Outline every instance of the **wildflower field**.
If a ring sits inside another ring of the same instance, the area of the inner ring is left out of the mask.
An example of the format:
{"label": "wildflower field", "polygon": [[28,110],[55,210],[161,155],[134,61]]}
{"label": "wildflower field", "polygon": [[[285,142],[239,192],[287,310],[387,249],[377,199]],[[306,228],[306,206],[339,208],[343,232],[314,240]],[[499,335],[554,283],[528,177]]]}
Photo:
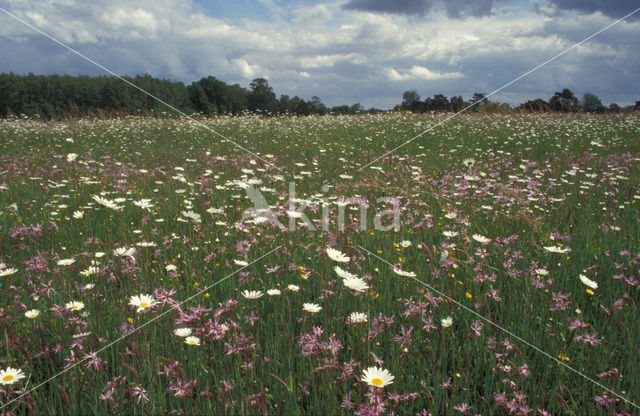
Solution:
{"label": "wildflower field", "polygon": [[[208,414],[337,415],[638,414],[640,402],[640,115],[461,115],[438,126],[448,116],[395,114],[312,117],[225,117],[200,121],[232,141],[219,138],[190,119],[136,118],[47,122],[10,118],[0,123],[0,414]],[[426,130],[426,134],[378,160],[374,160]]]}

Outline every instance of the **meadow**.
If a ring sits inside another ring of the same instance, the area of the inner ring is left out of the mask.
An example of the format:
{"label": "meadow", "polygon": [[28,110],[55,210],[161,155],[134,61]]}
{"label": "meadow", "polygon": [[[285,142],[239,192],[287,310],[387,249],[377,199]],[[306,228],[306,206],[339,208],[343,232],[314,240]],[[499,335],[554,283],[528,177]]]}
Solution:
{"label": "meadow", "polygon": [[[639,414],[640,396],[640,116],[636,114],[590,115],[462,115],[437,126],[447,115],[394,114],[310,117],[222,117],[200,121],[254,154],[208,132],[192,120],[165,118],[84,119],[52,122],[15,118],[0,120],[0,414],[116,414],[230,414],[334,415]],[[253,206],[250,190],[258,191],[283,227],[260,215],[245,215]],[[429,128],[433,130],[363,169],[357,169]]]}

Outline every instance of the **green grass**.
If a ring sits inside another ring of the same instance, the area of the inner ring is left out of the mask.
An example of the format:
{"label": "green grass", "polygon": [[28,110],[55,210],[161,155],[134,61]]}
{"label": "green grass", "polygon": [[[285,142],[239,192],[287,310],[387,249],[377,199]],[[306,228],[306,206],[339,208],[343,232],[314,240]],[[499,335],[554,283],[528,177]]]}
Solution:
{"label": "green grass", "polygon": [[[638,267],[640,248],[639,201],[640,119],[632,114],[611,116],[555,115],[461,116],[438,126],[444,115],[387,114],[374,116],[286,118],[222,118],[205,121],[211,128],[282,169],[277,170],[188,121],[167,119],[80,120],[45,123],[26,120],[6,120],[0,123],[0,222],[0,262],[19,271],[0,278],[0,368],[22,368],[27,378],[0,388],[0,404],[3,412],[49,414],[338,414],[358,412],[368,402],[361,372],[379,358],[396,379],[382,390],[387,411],[402,413],[462,414],[453,407],[467,402],[470,414],[507,414],[495,394],[506,393],[506,400],[554,414],[637,413],[637,408],[622,400],[606,409],[595,400],[605,390],[485,321],[479,337],[469,329],[478,318],[458,305],[467,307],[637,405],[640,401],[640,349]],[[304,212],[313,222],[322,219],[322,198],[331,202],[328,228],[281,230],[264,223],[236,226],[244,210],[253,206],[238,182],[253,178],[259,179],[265,198],[284,224],[288,225],[288,183],[295,181],[296,197],[313,201]],[[242,268],[233,260],[246,260],[250,265],[180,307],[187,315],[196,306],[209,309],[189,324],[177,324],[180,314],[167,304],[138,315],[128,297],[162,288],[175,291],[172,298],[179,303]],[[374,216],[385,208],[376,198],[397,197],[402,207],[399,230],[374,229]],[[335,355],[324,349],[305,357],[298,340],[315,327],[323,327],[322,342],[333,338],[341,344]],[[337,198],[358,196],[369,201],[365,231],[360,228],[359,211],[347,208],[347,228],[339,230]],[[99,353],[103,366],[86,368],[85,361],[53,379],[74,356],[79,360],[122,336],[121,325],[140,326],[152,322]],[[359,246],[418,275],[417,279],[449,297],[429,305],[429,289],[418,281],[394,274],[388,264],[367,254]],[[368,280],[369,289],[354,296],[332,269],[337,265]],[[117,246],[133,247],[140,241],[155,242],[156,247],[139,247],[130,264],[112,253]],[[192,327],[202,344],[192,347],[171,332],[181,326]],[[183,398],[167,390],[172,379],[197,382]],[[91,196],[102,194],[107,199],[124,198],[120,212],[95,204]],[[218,340],[201,332],[215,319],[230,326]],[[58,314],[49,309],[74,300],[85,302],[84,311]],[[242,290],[281,289],[281,295],[245,300]],[[352,257],[348,264],[334,263],[323,250],[331,246]],[[367,336],[378,315],[394,319],[378,336]],[[346,321],[351,312],[366,312],[370,322],[353,326]],[[182,376],[158,375],[169,361],[178,361]],[[553,310],[556,294],[566,294],[571,302],[565,310]],[[202,224],[178,220],[187,209],[202,215]],[[363,170],[356,169],[404,142],[408,144]],[[100,398],[111,379],[127,376],[114,385],[113,400]],[[230,299],[239,302],[230,312],[215,317],[215,310]],[[404,348],[393,338],[412,326],[411,339]],[[588,294],[579,274],[597,282],[598,288]],[[418,394],[396,405],[388,393]],[[317,315],[302,311],[306,301],[323,306]],[[146,211],[132,202],[149,197],[154,207]],[[543,247],[571,247],[569,254],[549,253]],[[132,391],[139,385],[149,398],[138,402]],[[593,333],[601,343],[591,346],[579,339]],[[473,233],[492,238],[486,247],[472,239]],[[81,276],[94,260],[102,272]],[[577,317],[588,326],[572,332],[570,325]],[[41,313],[33,321],[23,315],[30,308]],[[71,266],[56,266],[57,259],[74,258]],[[550,273],[537,281],[535,270],[544,268]],[[348,395],[355,406],[351,410],[341,407]],[[79,332],[91,332],[80,342],[71,337]],[[440,321],[451,316],[454,324],[446,329]],[[406,142],[432,126],[436,127],[413,142]],[[616,368],[620,376],[597,377]],[[236,387],[224,393],[222,379]],[[230,348],[247,345],[243,351],[227,354]],[[68,153],[79,154],[74,162],[66,162]],[[211,207],[221,209],[225,215],[206,212]],[[55,293],[41,290],[50,281]],[[445,230],[458,232],[454,238],[443,235]],[[299,285],[298,293],[287,289],[289,284]],[[430,317],[435,328],[422,328]],[[176,265],[173,276],[164,266]],[[451,388],[440,386],[451,377]],[[252,326],[246,316],[258,318]],[[518,373],[526,364],[528,375]]]}

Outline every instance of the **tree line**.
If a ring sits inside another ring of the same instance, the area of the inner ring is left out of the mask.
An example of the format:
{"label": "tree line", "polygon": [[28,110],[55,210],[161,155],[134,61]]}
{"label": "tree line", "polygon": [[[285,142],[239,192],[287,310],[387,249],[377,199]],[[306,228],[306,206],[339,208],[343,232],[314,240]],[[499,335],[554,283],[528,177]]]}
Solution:
{"label": "tree line", "polygon": [[[281,114],[307,115],[332,113],[343,114],[353,114],[366,111],[380,111],[373,109],[366,110],[360,104],[326,107],[317,95],[308,100],[295,96],[281,95],[277,96],[265,78],[255,78],[247,89],[237,84],[230,85],[212,76],[206,77],[187,85],[182,82],[156,78],[149,75],[123,76],[131,85],[113,76],[90,77],[85,75],[77,76],[44,75],[3,73],[0,77],[0,117],[15,115],[38,116],[44,118],[78,117],[88,115],[101,116],[111,116],[127,114],[153,114],[175,112],[158,100],[164,101],[185,114],[210,116],[226,114],[236,115],[248,112],[270,115]],[[141,90],[146,91],[158,99],[152,98]]]}
{"label": "tree line", "polygon": [[[161,102],[167,103],[185,114],[210,116],[227,114],[236,115],[248,112],[268,115],[287,114],[303,115],[350,114],[381,111],[374,108],[366,109],[360,103],[328,107],[315,95],[309,100],[294,96],[282,95],[278,97],[265,78],[256,78],[250,84],[248,89],[236,84],[230,85],[212,76],[206,77],[187,85],[178,81],[156,78],[146,74],[133,77],[122,77],[130,83],[111,76],[69,76],[2,73],[0,77],[0,116],[21,115],[54,118],[92,116],[105,117],[129,114],[154,114],[175,112]],[[394,109],[421,113],[429,111],[443,111],[456,112],[476,102],[473,111],[506,112],[514,110],[507,104],[490,101],[481,93],[476,93],[469,101],[465,101],[459,96],[448,98],[440,93],[422,100],[416,90],[404,91],[402,103]],[[540,99],[529,101],[515,108],[516,110],[537,111],[585,111],[600,112],[621,110],[614,102],[606,109],[595,94],[586,93],[581,104],[568,89],[557,93],[547,101]],[[153,97],[141,91],[149,92]],[[635,108],[640,106],[638,101]]]}
{"label": "tree line", "polygon": [[464,101],[461,95],[448,98],[440,93],[422,100],[416,90],[408,90],[403,93],[402,103],[394,108],[394,110],[404,110],[419,113],[434,111],[443,111],[458,112],[468,107],[468,111],[481,112],[499,112],[504,113],[513,111],[524,112],[579,112],[598,113],[640,110],[640,101],[636,101],[634,106],[621,107],[616,103],[611,103],[607,108],[603,105],[599,97],[592,93],[586,92],[581,100],[578,99],[571,90],[566,88],[557,92],[546,101],[540,98],[523,103],[513,108],[508,103],[490,102],[484,93],[475,93],[469,101]]}

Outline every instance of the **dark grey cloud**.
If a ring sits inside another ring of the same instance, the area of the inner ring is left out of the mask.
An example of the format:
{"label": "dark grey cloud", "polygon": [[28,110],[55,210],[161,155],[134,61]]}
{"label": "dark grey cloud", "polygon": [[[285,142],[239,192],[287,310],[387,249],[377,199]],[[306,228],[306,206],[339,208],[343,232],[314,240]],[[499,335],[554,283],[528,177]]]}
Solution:
{"label": "dark grey cloud", "polygon": [[433,6],[433,0],[398,0],[394,1],[382,0],[351,0],[342,7],[346,10],[355,10],[395,14],[416,15],[423,15],[431,10]]}
{"label": "dark grey cloud", "polygon": [[[621,1],[617,0],[549,0],[550,4],[561,10],[573,10],[585,13],[593,13],[598,11],[612,18],[620,18],[640,7],[640,4],[635,0],[625,0]],[[640,11],[633,16],[636,19],[640,18]]]}
{"label": "dark grey cloud", "polygon": [[471,1],[467,0],[351,0],[342,7],[346,10],[356,10],[383,13],[406,15],[424,15],[430,12],[444,10],[449,17],[456,18],[461,18],[467,16],[482,16],[491,14],[493,4],[493,0],[475,0]]}
{"label": "dark grey cloud", "polygon": [[449,0],[442,2],[442,5],[449,16],[455,18],[462,18],[468,16],[473,16],[477,17],[490,15],[493,7],[494,1],[492,0],[475,0],[471,1],[465,0]]}
{"label": "dark grey cloud", "polygon": [[[495,6],[502,4],[516,4],[517,0],[349,0],[342,8],[346,10],[357,10],[378,13],[383,13],[403,15],[415,15],[422,16],[435,11],[443,11],[451,18],[462,18],[470,16],[477,17],[491,15]],[[635,0],[547,0],[547,4],[552,6],[558,11],[575,11],[588,14],[599,12],[613,18],[620,18],[638,8],[640,4]],[[630,19],[640,19],[640,12],[633,15]],[[540,10],[540,4],[533,2],[534,9]]]}

